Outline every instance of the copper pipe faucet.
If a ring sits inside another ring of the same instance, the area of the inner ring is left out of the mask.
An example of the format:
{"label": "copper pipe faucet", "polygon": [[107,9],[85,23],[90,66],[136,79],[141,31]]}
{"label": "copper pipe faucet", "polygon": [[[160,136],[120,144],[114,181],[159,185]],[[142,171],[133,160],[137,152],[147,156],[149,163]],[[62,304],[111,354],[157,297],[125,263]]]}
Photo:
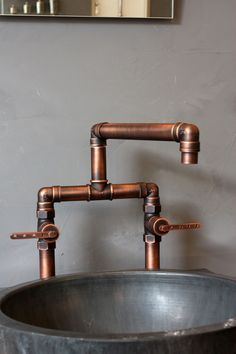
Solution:
{"label": "copper pipe faucet", "polygon": [[160,216],[161,209],[158,186],[153,183],[139,183],[117,184],[108,183],[106,168],[106,147],[108,139],[146,140],[167,141],[174,141],[180,143],[181,161],[184,164],[194,164],[198,163],[198,152],[200,151],[199,134],[199,130],[195,125],[184,123],[139,123],[135,124],[119,123],[100,123],[93,126],[91,130],[91,179],[90,184],[75,186],[61,186],[45,187],[39,190],[37,207],[38,231],[36,232],[15,233],[11,235],[11,239],[23,239],[36,238],[39,252],[40,272],[40,278],[45,279],[55,275],[55,255],[56,241],[59,236],[59,232],[54,223],[55,213],[54,204],[62,202],[81,201],[110,200],[117,199],[140,198],[144,199],[144,231],[145,253],[145,268],[148,270],[156,270],[160,269],[160,244],[162,237],[172,230],[195,229],[199,228],[200,224],[194,223],[175,225],[170,225],[168,221]]}

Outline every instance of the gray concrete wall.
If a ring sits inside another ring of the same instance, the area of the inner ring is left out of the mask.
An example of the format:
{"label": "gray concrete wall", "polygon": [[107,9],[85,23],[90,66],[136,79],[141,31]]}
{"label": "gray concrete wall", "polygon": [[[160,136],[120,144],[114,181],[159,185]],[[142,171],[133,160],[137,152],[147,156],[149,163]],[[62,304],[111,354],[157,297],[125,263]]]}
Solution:
{"label": "gray concrete wall", "polygon": [[[235,79],[236,65],[236,4],[235,0],[187,0],[177,1],[177,16],[174,22],[148,22],[68,20],[53,21],[0,20],[0,219],[1,223],[0,240],[0,287],[38,278],[38,261],[35,241],[10,241],[9,234],[13,231],[34,230],[36,223],[35,212],[37,191],[41,186],[84,184],[90,180],[89,143],[89,130],[93,123],[101,121],[122,122],[171,122],[184,121],[196,123],[201,129],[202,150],[198,166],[184,166],[180,164],[178,145],[174,143],[109,141],[108,154],[108,173],[110,181],[118,183],[141,181],[152,181],[159,184],[164,216],[174,222],[201,221],[203,225],[201,232],[185,233],[173,233],[162,240],[162,268],[189,268],[206,267],[213,271],[236,276],[236,83]],[[62,231],[57,250],[57,273],[111,269],[142,268],[144,263],[142,200],[105,202],[77,203],[56,206],[56,221]]]}

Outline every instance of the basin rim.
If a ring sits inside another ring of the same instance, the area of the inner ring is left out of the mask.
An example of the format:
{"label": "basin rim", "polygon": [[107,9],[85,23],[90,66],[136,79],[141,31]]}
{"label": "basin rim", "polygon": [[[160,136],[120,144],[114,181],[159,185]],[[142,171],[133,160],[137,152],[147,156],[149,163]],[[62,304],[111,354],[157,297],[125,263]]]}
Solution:
{"label": "basin rim", "polygon": [[213,273],[206,271],[193,271],[165,270],[157,271],[135,270],[124,270],[120,271],[92,272],[77,273],[65,275],[61,275],[45,280],[37,280],[17,285],[0,291],[0,330],[7,331],[9,330],[14,331],[19,334],[56,337],[73,338],[77,341],[86,342],[131,342],[158,341],[169,340],[181,337],[193,336],[220,332],[230,329],[236,328],[236,318],[230,318],[222,322],[210,325],[200,326],[187,329],[182,329],[174,331],[166,331],[122,334],[94,335],[95,334],[87,335],[83,332],[69,331],[50,329],[32,325],[15,320],[3,313],[1,309],[2,304],[7,298],[20,290],[30,287],[36,287],[41,284],[46,283],[62,282],[66,280],[96,278],[100,278],[111,277],[125,275],[130,276],[134,275],[134,276],[147,274],[153,277],[157,275],[161,276],[174,275],[178,277],[191,277],[209,279],[218,279],[221,281],[232,282],[236,286],[236,279],[232,277]]}

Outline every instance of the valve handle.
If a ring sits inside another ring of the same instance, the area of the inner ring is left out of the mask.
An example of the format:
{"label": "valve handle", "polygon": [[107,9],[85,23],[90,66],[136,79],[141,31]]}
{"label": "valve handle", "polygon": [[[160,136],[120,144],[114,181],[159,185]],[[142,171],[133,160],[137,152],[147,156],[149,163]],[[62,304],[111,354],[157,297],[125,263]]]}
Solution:
{"label": "valve handle", "polygon": [[59,236],[59,231],[57,227],[53,224],[46,224],[42,229],[41,231],[37,232],[20,232],[14,233],[10,235],[10,238],[14,240],[31,239],[43,239],[47,241],[48,242],[54,242]]}
{"label": "valve handle", "polygon": [[198,229],[202,226],[201,225],[200,223],[195,223],[175,224],[169,224],[168,220],[164,218],[155,216],[153,216],[147,221],[146,226],[149,231],[153,234],[155,235],[162,236],[166,235],[169,231],[176,230],[191,230]]}
{"label": "valve handle", "polygon": [[174,230],[185,230],[192,229],[190,230],[198,229],[202,226],[201,225],[200,223],[187,223],[185,224],[177,224],[161,225],[159,228],[160,231],[164,232],[168,232]]}

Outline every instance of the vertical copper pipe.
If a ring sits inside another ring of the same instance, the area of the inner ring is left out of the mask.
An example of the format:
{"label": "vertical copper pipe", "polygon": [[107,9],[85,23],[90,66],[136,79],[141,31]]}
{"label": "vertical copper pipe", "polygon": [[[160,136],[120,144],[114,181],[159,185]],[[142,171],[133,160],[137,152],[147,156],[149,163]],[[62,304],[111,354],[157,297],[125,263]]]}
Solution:
{"label": "vertical copper pipe", "polygon": [[144,231],[145,253],[145,268],[148,270],[160,270],[160,247],[161,237],[157,236],[150,232],[147,226],[147,223],[150,218],[155,215],[157,216],[160,215],[161,209],[159,194],[159,190],[158,186],[150,182],[147,186],[148,194],[144,201]]}
{"label": "vertical copper pipe", "polygon": [[97,138],[91,138],[91,183],[96,190],[102,191],[105,187],[107,185],[106,164],[106,142]]}
{"label": "vertical copper pipe", "polygon": [[102,146],[91,146],[91,168],[92,172],[91,173],[92,181],[106,181],[107,178],[106,173],[106,147],[101,145]]}
{"label": "vertical copper pipe", "polygon": [[159,270],[160,268],[160,243],[161,242],[157,241],[154,243],[145,243],[145,266],[146,270]]}
{"label": "vertical copper pipe", "polygon": [[[38,221],[37,230],[40,231],[47,225],[54,224],[54,220],[55,214],[53,199],[53,188],[41,188],[38,193],[37,214]],[[56,242],[49,243],[45,240],[38,240],[37,246],[39,253],[39,271],[40,279],[46,279],[50,277],[55,276],[55,254]]]}
{"label": "vertical copper pipe", "polygon": [[54,248],[46,250],[40,250],[39,253],[39,259],[40,277],[42,279],[46,279],[55,276],[55,255]]}

